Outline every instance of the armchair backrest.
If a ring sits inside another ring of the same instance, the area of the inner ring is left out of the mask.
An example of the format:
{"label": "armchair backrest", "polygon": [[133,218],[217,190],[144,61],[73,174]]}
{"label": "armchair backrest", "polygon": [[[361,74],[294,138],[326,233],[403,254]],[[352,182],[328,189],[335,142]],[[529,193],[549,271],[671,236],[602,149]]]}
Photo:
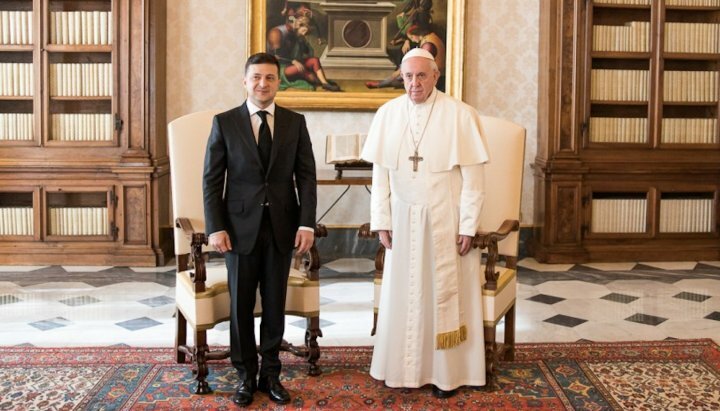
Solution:
{"label": "armchair backrest", "polygon": [[[175,119],[168,124],[168,137],[172,199],[173,222],[178,217],[188,218],[196,232],[201,232],[205,231],[202,185],[203,168],[206,145],[211,130],[213,117],[222,111],[218,110],[209,110],[189,114]],[[174,239],[175,255],[190,254],[190,244],[182,230],[175,226]]]}
{"label": "armchair backrest", "polygon": [[[506,220],[520,220],[520,215],[526,130],[521,126],[506,120],[493,117],[481,116],[482,131],[489,153],[490,160],[485,167],[485,198],[482,209],[480,231],[490,232],[495,230]],[[498,243],[499,255],[517,257],[518,253],[519,234],[517,230]]]}

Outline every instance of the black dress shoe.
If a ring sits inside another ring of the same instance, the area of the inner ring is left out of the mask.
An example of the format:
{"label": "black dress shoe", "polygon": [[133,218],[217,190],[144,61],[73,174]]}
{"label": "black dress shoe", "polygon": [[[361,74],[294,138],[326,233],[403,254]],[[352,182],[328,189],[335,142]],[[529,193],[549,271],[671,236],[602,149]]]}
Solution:
{"label": "black dress shoe", "polygon": [[267,393],[270,399],[271,400],[279,404],[286,404],[290,402],[290,396],[288,392],[281,384],[277,377],[261,377],[258,386],[258,390],[262,392]]}
{"label": "black dress shoe", "polygon": [[434,397],[441,399],[446,399],[454,396],[457,392],[456,390],[443,390],[434,385],[432,387],[432,393]]}
{"label": "black dress shoe", "polygon": [[246,379],[241,382],[231,400],[236,404],[240,406],[247,406],[252,402],[253,398],[253,394],[257,389],[256,383],[254,378],[252,379]]}

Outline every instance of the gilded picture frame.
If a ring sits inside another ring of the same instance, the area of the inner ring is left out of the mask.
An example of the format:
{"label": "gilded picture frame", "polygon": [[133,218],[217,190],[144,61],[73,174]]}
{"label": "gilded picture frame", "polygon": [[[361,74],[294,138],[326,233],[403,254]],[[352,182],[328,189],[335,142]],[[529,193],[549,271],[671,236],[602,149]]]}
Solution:
{"label": "gilded picture frame", "polygon": [[[287,33],[286,25],[292,30],[298,29],[294,24],[310,23],[309,35],[303,37],[303,41],[311,46],[317,58],[304,67],[298,67],[294,75],[316,88],[301,89],[293,87],[281,88],[276,97],[277,104],[285,107],[303,110],[343,110],[374,111],[387,101],[404,93],[401,83],[372,89],[368,84],[394,75],[402,55],[397,56],[398,46],[392,60],[388,55],[381,54],[391,52],[389,45],[400,33],[401,13],[409,8],[411,1],[324,0],[298,1],[270,0],[248,0],[247,47],[248,55],[268,50],[273,41]],[[423,0],[415,3],[432,4],[430,26],[445,40],[444,78],[440,88],[448,94],[461,99],[463,87],[464,31],[465,0]],[[301,73],[310,72],[320,65],[327,80],[335,85],[320,83],[318,76],[303,78]],[[380,54],[375,57],[349,55],[353,53]],[[283,85],[287,86],[290,76],[283,76]],[[352,7],[367,8],[367,14],[363,14],[364,10],[353,10]],[[283,69],[298,62],[287,63],[289,59],[283,64]],[[328,88],[337,87],[341,91],[332,91],[325,88],[323,84]],[[336,75],[343,78],[334,79]]]}

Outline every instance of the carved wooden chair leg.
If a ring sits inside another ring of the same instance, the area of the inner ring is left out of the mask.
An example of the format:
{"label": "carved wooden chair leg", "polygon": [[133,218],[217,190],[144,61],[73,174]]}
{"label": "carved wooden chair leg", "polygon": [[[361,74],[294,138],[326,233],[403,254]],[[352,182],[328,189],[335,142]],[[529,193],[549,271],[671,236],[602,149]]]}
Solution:
{"label": "carved wooden chair leg", "polygon": [[485,342],[486,375],[486,382],[485,391],[494,391],[499,388],[496,381],[497,359],[496,326],[484,326]]}
{"label": "carved wooden chair leg", "polygon": [[[382,244],[379,244],[379,247],[376,253],[375,262],[374,287],[377,287],[376,283],[381,283],[383,278],[384,264],[385,253],[386,249]],[[373,314],[373,327],[371,331],[371,336],[375,335],[376,331],[378,316],[378,312],[375,310]],[[375,308],[377,308],[379,301],[375,301]],[[377,295],[374,297],[377,298]]]}
{"label": "carved wooden chair leg", "polygon": [[505,323],[504,342],[505,348],[503,358],[504,361],[513,361],[515,357],[515,304],[513,304],[505,316]]}
{"label": "carved wooden chair leg", "polygon": [[209,373],[209,370],[207,362],[207,355],[209,351],[209,348],[207,344],[206,331],[196,331],[195,336],[194,354],[193,357],[196,369],[193,371],[197,385],[194,391],[195,394],[200,394],[200,395],[212,393],[212,390],[206,380]]}
{"label": "carved wooden chair leg", "polygon": [[187,344],[187,322],[184,316],[177,308],[175,313],[176,319],[176,336],[175,343],[176,363],[184,363],[186,360],[186,354],[178,348]]}
{"label": "carved wooden chair leg", "polygon": [[309,376],[319,376],[322,372],[321,368],[317,365],[317,362],[320,357],[320,349],[317,340],[318,337],[322,337],[322,332],[319,326],[319,316],[315,316],[307,319],[307,325],[305,337],[305,343],[307,350],[308,359],[307,360],[309,364],[308,373]]}

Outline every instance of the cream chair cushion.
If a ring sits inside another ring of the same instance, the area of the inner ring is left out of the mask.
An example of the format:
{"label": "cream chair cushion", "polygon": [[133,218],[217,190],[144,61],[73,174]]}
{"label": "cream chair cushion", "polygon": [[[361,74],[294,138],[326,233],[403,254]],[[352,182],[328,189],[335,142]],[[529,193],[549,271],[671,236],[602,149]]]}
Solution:
{"label": "cream chair cushion", "polygon": [[[174,218],[182,217],[188,219],[196,232],[204,232],[205,228],[204,219],[204,207],[202,187],[202,183],[204,164],[204,154],[213,119],[222,110],[209,110],[188,114],[176,119],[168,124],[168,146],[171,171],[170,175],[172,190],[172,205]],[[175,227],[174,232],[174,243],[175,255],[190,254],[190,243],[181,228]],[[203,251],[209,251],[206,245]]]}
{"label": "cream chair cushion", "polygon": [[[490,160],[485,166],[485,200],[482,206],[479,231],[489,232],[497,230],[505,220],[520,220],[521,195],[522,191],[522,178],[524,163],[525,129],[519,125],[503,119],[485,116],[480,116],[481,120],[482,134],[486,140]],[[519,232],[514,232],[498,244],[499,255],[510,256],[518,256]]]}
{"label": "cream chair cushion", "polygon": [[[285,314],[305,317],[319,316],[319,281],[314,281],[308,280],[306,273],[291,267],[289,275],[285,310]],[[254,310],[255,315],[259,316],[261,312],[261,298],[258,290],[256,296],[256,304]]]}
{"label": "cream chair cushion", "polygon": [[[517,270],[498,266],[496,266],[496,270],[500,272],[496,290],[491,290],[483,289],[483,320],[486,327],[491,326],[495,326],[514,304],[517,292]],[[482,266],[481,272],[484,272],[485,266]]]}
{"label": "cream chair cushion", "polygon": [[[227,275],[224,263],[209,265],[206,269],[207,279],[205,292],[195,294],[191,274],[194,270],[183,271],[176,276],[176,304],[193,328],[200,330],[208,330],[218,323],[229,320],[230,313],[230,296],[228,292]],[[308,317],[319,315],[319,281],[309,281],[305,273],[293,268],[290,273],[286,302],[286,314]],[[255,314],[261,314],[261,302],[259,291],[256,299]]]}
{"label": "cream chair cushion", "polygon": [[230,312],[230,297],[227,282],[227,273],[224,263],[210,265],[206,266],[206,291],[196,294],[194,290],[193,279],[190,274],[195,270],[187,270],[176,274],[176,304],[192,327],[197,330],[206,330],[221,322],[229,320]]}

